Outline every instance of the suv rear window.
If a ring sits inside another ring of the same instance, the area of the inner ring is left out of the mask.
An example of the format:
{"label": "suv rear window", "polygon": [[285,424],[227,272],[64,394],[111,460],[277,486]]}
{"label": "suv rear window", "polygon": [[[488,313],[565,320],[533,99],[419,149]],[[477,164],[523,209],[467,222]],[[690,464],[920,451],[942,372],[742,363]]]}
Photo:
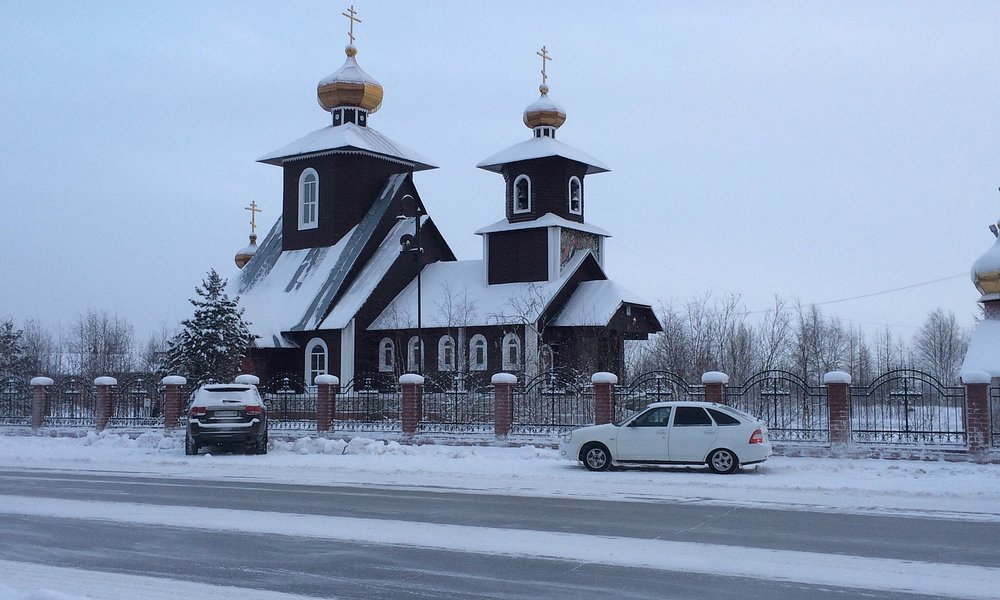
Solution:
{"label": "suv rear window", "polygon": [[739,420],[732,416],[716,409],[709,408],[708,411],[718,425],[722,426],[731,425],[738,425],[742,423]]}

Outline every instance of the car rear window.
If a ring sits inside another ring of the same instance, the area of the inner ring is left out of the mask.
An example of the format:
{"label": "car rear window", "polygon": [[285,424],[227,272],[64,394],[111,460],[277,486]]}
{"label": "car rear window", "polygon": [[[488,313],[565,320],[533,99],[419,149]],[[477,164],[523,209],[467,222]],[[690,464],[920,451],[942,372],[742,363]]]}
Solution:
{"label": "car rear window", "polygon": [[699,426],[712,425],[712,420],[703,408],[695,406],[681,406],[676,408],[674,420],[674,426]]}
{"label": "car rear window", "polygon": [[739,420],[730,415],[718,410],[709,408],[708,411],[717,424],[721,426],[736,425],[742,424]]}

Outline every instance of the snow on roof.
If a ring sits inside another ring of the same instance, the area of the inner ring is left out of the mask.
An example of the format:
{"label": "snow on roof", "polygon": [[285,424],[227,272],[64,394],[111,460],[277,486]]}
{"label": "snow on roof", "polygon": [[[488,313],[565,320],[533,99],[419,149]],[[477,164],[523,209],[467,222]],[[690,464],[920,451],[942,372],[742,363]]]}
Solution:
{"label": "snow on roof", "polygon": [[556,226],[594,234],[611,238],[611,234],[602,228],[590,224],[571,221],[551,213],[547,213],[541,217],[535,220],[510,223],[506,218],[475,231],[477,235],[506,231]]}
{"label": "snow on roof", "polygon": [[606,172],[611,170],[598,160],[583,152],[550,137],[536,137],[514,145],[493,155],[477,164],[477,167],[494,172],[499,172],[503,165],[514,162],[533,159],[557,156],[582,163],[588,167],[586,174]]}
{"label": "snow on roof", "polygon": [[651,307],[638,296],[611,280],[582,281],[561,310],[552,321],[551,326],[590,326],[605,327],[623,303]]}
{"label": "snow on roof", "polygon": [[358,64],[354,56],[348,55],[344,63],[338,70],[324,78],[319,82],[318,86],[322,86],[328,84],[338,82],[350,82],[376,84],[380,86],[381,84],[364,71]]}
{"label": "snow on roof", "polygon": [[[552,281],[530,282],[486,285],[485,268],[483,260],[451,261],[440,261],[424,267],[421,276],[421,326],[429,328],[481,325],[515,324],[537,320],[545,309],[587,257],[593,257],[589,251],[575,253],[558,278]],[[396,297],[368,329],[381,330],[416,327],[416,279]]]}
{"label": "snow on roof", "polygon": [[960,373],[984,372],[993,377],[1000,377],[1000,320],[986,319],[977,324],[972,333],[964,361]]}
{"label": "snow on roof", "polygon": [[258,162],[280,165],[287,160],[314,154],[338,151],[345,152],[355,151],[366,152],[400,161],[413,166],[413,171],[418,171],[436,168],[433,164],[417,153],[397,143],[370,127],[362,127],[350,122],[336,126],[329,126],[313,132],[277,150],[258,158]]}

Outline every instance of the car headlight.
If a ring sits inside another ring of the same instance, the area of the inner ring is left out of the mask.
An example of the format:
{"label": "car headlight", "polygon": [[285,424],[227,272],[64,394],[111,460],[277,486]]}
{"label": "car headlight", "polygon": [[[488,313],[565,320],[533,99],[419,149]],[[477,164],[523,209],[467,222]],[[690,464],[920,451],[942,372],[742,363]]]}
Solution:
{"label": "car headlight", "polygon": [[562,436],[562,441],[567,443],[571,441],[573,435],[573,431],[569,431]]}

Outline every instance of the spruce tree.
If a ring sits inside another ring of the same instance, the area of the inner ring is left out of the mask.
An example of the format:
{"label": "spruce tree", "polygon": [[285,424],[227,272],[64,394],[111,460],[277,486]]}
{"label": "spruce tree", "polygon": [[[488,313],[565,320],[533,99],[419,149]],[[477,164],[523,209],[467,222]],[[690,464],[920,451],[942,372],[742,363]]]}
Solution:
{"label": "spruce tree", "polygon": [[27,364],[23,335],[23,331],[15,327],[13,320],[9,318],[0,322],[0,378],[7,377],[24,376]]}
{"label": "spruce tree", "polygon": [[238,297],[230,299],[225,292],[226,283],[213,268],[199,287],[195,288],[198,298],[189,300],[195,308],[194,317],[183,321],[181,332],[170,341],[165,366],[169,374],[177,374],[187,377],[189,386],[198,386],[210,382],[231,382],[240,371],[244,358],[255,337],[249,332],[248,325],[243,319],[243,309],[238,307]]}

